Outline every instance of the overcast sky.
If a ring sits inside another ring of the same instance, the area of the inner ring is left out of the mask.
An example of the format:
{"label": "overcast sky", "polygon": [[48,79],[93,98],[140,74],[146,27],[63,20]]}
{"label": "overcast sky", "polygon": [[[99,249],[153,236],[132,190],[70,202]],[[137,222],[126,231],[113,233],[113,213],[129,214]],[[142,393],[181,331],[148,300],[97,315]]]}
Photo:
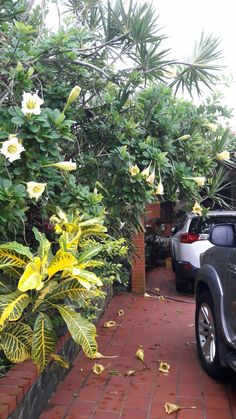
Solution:
{"label": "overcast sky", "polygon": [[[236,48],[235,44],[236,40],[236,0],[227,0],[223,1],[217,0],[153,0],[155,6],[159,15],[159,24],[163,28],[162,33],[168,36],[167,44],[172,50],[172,57],[179,59],[189,56],[192,52],[195,40],[199,39],[203,30],[207,34],[211,33],[215,36],[221,38],[221,46],[224,58],[222,62],[226,67],[224,71],[224,75],[231,76],[233,80],[230,84],[230,88],[226,88],[223,84],[218,84],[217,88],[225,94],[225,104],[235,109],[232,124],[233,128],[236,129]],[[56,25],[57,15],[55,6],[52,1],[51,12],[48,18],[51,27]],[[143,2],[143,0],[138,1]]]}

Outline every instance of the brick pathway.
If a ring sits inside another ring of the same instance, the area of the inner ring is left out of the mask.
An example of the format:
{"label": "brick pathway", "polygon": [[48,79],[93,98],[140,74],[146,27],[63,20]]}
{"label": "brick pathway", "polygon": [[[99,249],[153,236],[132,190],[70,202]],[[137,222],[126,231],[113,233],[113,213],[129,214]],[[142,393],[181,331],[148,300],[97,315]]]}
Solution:
{"label": "brick pathway", "polygon": [[[156,298],[149,298],[129,293],[123,293],[115,296],[107,308],[98,325],[98,336],[99,352],[105,355],[118,355],[117,359],[103,359],[95,362],[108,366],[102,374],[98,376],[91,372],[95,361],[87,359],[80,353],[76,359],[71,370],[55,392],[46,409],[41,415],[39,419],[86,419],[90,418],[103,419],[163,419],[168,417],[182,419],[236,419],[236,380],[226,384],[212,380],[202,370],[197,359],[194,329],[194,300],[192,296],[181,296],[174,291],[173,275],[171,271],[159,268],[150,273],[147,283],[147,289],[152,290],[156,287],[160,288],[161,294],[167,295],[180,301],[169,299],[162,301]],[[166,401],[184,406],[196,406],[195,410],[183,409],[168,416],[163,409]],[[140,372],[144,365],[134,356],[139,344],[144,347],[145,361],[148,368]],[[164,374],[158,371],[160,361],[167,362],[171,366],[168,374]],[[116,320],[119,326],[107,329],[103,327],[104,322],[109,320]],[[136,374],[132,376],[124,376],[128,370],[137,370]],[[123,316],[116,315],[121,308],[124,312]],[[113,375],[115,371],[120,375]]]}

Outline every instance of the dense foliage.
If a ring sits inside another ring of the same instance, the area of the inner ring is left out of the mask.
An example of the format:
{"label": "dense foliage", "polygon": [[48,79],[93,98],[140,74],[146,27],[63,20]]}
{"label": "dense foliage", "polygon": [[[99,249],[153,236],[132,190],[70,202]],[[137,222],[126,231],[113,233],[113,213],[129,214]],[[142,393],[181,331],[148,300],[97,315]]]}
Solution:
{"label": "dense foliage", "polygon": [[[220,68],[219,61],[221,54],[217,37],[203,35],[195,48],[193,56],[184,63],[171,59],[154,10],[150,4],[128,3],[121,1],[67,0],[65,20],[56,32],[51,33],[45,26],[46,2],[33,8],[35,1],[7,0],[0,4],[0,48],[1,54],[0,89],[0,231],[1,237],[0,254],[2,271],[0,305],[0,347],[11,362],[18,362],[31,357],[41,371],[51,357],[64,364],[55,354],[55,313],[61,314],[73,337],[82,347],[88,356],[94,356],[96,350],[95,329],[80,313],[93,317],[92,309],[101,293],[100,288],[104,282],[117,281],[127,286],[129,279],[129,266],[127,262],[132,252],[132,237],[137,230],[147,202],[168,200],[181,203],[183,208],[192,209],[199,214],[204,213],[202,202],[225,204],[220,192],[227,183],[225,168],[230,169],[235,165],[235,139],[225,121],[231,117],[231,112],[220,104],[220,96],[215,93],[199,106],[174,96],[179,87],[186,88],[191,94],[194,89],[200,94],[202,85],[213,86]],[[58,216],[51,216],[60,208]]]}

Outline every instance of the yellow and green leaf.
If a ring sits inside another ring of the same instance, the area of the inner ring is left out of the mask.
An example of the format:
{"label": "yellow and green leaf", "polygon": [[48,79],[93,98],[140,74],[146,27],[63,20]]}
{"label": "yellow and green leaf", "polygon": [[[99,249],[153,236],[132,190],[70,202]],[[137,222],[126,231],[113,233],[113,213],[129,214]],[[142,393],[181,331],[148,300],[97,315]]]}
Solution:
{"label": "yellow and green leaf", "polygon": [[68,369],[69,367],[69,363],[61,356],[57,354],[51,354],[52,359],[56,362],[61,366],[64,368]]}
{"label": "yellow and green leaf", "polygon": [[43,275],[40,273],[41,269],[41,261],[39,257],[35,257],[33,262],[28,263],[23,274],[20,278],[18,284],[18,289],[23,292],[36,289],[37,290],[41,289],[43,285],[42,278],[43,280]]}
{"label": "yellow and green leaf", "polygon": [[53,329],[52,323],[50,319],[47,315],[43,313],[39,313],[34,325],[33,337],[32,342],[32,360],[37,366],[40,372],[45,368],[49,361],[49,357],[55,352],[57,338]]}
{"label": "yellow and green leaf", "polygon": [[58,310],[61,315],[66,323],[69,331],[70,331],[71,335],[75,342],[81,346],[86,356],[92,358],[97,351],[96,330],[95,326],[86,319],[83,319],[82,316],[70,307],[66,306],[55,305],[54,307]]}
{"label": "yellow and green leaf", "polygon": [[56,281],[50,281],[42,290],[39,294],[38,298],[36,300],[32,309],[32,313],[33,312],[39,308],[42,304],[46,302],[46,298],[47,294],[53,293],[52,292],[58,284]]}
{"label": "yellow and green leaf", "polygon": [[0,319],[0,330],[2,330],[7,320],[8,321],[14,321],[19,320],[24,310],[27,306],[31,300],[27,293],[23,294],[18,291],[15,291],[11,293],[6,295],[1,295],[0,298],[0,310],[1,314]]}
{"label": "yellow and green leaf", "polygon": [[87,270],[79,269],[78,267],[74,267],[71,271],[71,275],[73,278],[77,278],[79,280],[84,280],[89,282],[99,287],[103,285],[103,284],[99,277],[94,273]]}
{"label": "yellow and green leaf", "polygon": [[38,255],[40,257],[41,261],[41,267],[42,271],[43,271],[48,261],[49,252],[51,247],[51,244],[47,239],[45,235],[46,234],[41,233],[37,228],[33,227],[33,232],[36,239],[39,242]]}
{"label": "yellow and green leaf", "polygon": [[54,302],[58,301],[63,300],[66,298],[71,299],[69,300],[74,301],[78,302],[80,301],[83,303],[87,300],[94,298],[98,295],[98,291],[89,291],[83,287],[81,285],[77,280],[78,279],[68,279],[61,282],[56,286],[54,288],[51,293],[46,296],[45,301]]}
{"label": "yellow and green leaf", "polygon": [[65,270],[63,269],[71,268],[76,265],[77,261],[77,259],[72,255],[71,254],[60,249],[58,251],[48,267],[48,275],[50,279],[55,273]]}
{"label": "yellow and green leaf", "polygon": [[23,269],[27,265],[28,261],[29,260],[24,257],[20,256],[13,250],[9,249],[0,249],[0,269],[1,269],[6,272],[12,273],[18,276],[19,274],[17,268]]}
{"label": "yellow and green leaf", "polygon": [[22,260],[25,257],[26,260],[33,260],[33,255],[30,250],[29,247],[23,245],[17,242],[8,242],[10,243],[1,244],[0,247],[0,251],[3,250],[5,250],[12,251],[22,256]]}
{"label": "yellow and green leaf", "polygon": [[4,330],[0,335],[0,347],[4,352],[5,356],[13,363],[19,363],[24,361],[30,358],[31,356],[32,331],[30,327],[26,324],[20,322],[16,323],[11,323],[6,326]]}

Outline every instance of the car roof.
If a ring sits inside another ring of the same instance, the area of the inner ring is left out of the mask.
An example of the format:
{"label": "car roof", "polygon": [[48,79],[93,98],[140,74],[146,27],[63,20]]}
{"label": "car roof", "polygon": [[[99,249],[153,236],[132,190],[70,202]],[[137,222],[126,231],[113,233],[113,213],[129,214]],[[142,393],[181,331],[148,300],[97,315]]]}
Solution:
{"label": "car roof", "polygon": [[[211,210],[205,215],[208,216],[235,216],[236,218],[236,211],[230,210]],[[188,212],[185,214],[189,217],[187,218],[192,218],[199,217],[199,215],[195,214],[192,212]]]}

